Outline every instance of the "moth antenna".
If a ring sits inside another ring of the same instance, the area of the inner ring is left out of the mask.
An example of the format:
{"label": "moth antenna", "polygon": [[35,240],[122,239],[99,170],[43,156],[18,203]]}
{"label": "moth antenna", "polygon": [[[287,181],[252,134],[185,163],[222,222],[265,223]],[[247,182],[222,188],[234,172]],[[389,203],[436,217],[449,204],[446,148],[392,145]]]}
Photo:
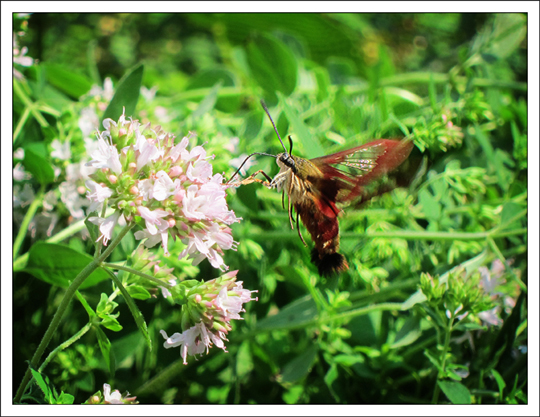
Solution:
{"label": "moth antenna", "polygon": [[246,157],[245,159],[239,167],[227,182],[227,183],[231,182],[233,178],[237,175],[248,160],[250,158],[253,156],[258,155],[266,156],[270,156],[274,158],[276,158],[276,156],[275,155],[259,152],[255,152]]}
{"label": "moth antenna", "polygon": [[269,118],[271,122],[278,137],[278,138],[282,145],[284,150],[285,150],[285,153],[287,153],[286,147],[285,147],[277,129],[277,128],[271,116],[264,100],[262,100],[260,101],[262,106]]}
{"label": "moth antenna", "polygon": [[291,136],[289,135],[288,137],[290,145],[290,149],[289,154],[290,155],[292,154],[293,144],[293,142]]}

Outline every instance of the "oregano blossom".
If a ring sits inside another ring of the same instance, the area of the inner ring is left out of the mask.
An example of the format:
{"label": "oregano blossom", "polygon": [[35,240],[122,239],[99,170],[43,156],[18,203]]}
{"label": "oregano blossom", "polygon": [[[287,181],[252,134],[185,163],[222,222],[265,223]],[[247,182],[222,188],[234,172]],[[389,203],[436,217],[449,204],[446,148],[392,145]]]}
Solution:
{"label": "oregano blossom", "polygon": [[91,210],[99,210],[104,202],[117,211],[106,220],[91,216],[90,221],[99,225],[103,244],[107,244],[115,225],[121,216],[128,220],[136,220],[143,228],[135,233],[135,239],[146,239],[145,246],[150,247],[161,242],[166,255],[169,236],[180,239],[186,246],[179,257],[189,256],[196,265],[206,257],[214,267],[224,270],[228,268],[223,262],[223,250],[236,249],[237,242],[232,239],[229,225],[240,220],[228,207],[225,198],[227,185],[223,183],[222,175],[213,173],[210,161],[214,156],[207,156],[203,146],[196,146],[189,150],[188,146],[192,135],[184,137],[179,143],[175,143],[175,137],[158,127],[152,128],[150,124],[142,125],[136,120],[127,119],[123,113],[117,122],[107,118],[103,121],[104,131],[97,133],[97,145],[91,155],[92,159],[86,165],[97,169],[86,183],[88,189],[87,198],[92,202]]}

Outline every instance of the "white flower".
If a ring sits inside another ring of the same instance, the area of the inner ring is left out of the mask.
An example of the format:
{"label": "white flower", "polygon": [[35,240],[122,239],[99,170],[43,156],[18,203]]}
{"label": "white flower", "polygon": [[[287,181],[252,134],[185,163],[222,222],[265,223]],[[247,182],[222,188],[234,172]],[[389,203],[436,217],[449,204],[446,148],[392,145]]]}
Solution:
{"label": "white flower", "polygon": [[75,219],[80,219],[84,218],[85,214],[82,208],[87,207],[89,203],[87,199],[81,197],[78,191],[78,188],[75,182],[69,181],[63,181],[59,186],[62,201],[66,206],[70,212],[71,216]]}
{"label": "white flower", "polygon": [[153,189],[153,198],[159,201],[162,201],[176,193],[177,187],[165,171],[159,171],[156,175],[157,180],[155,181]]}
{"label": "white flower", "polygon": [[162,242],[162,246],[164,250],[165,255],[169,256],[168,245],[168,229],[169,225],[167,221],[159,219],[159,222],[157,228],[157,233],[152,234],[148,229],[144,229],[140,231],[135,232],[134,236],[138,241],[145,238],[147,239],[144,243],[145,247],[154,247],[157,243]]}
{"label": "white flower", "polygon": [[29,183],[25,183],[22,190],[19,185],[15,185],[13,189],[13,207],[24,207],[29,204],[34,200],[35,196],[34,192]]}
{"label": "white flower", "polygon": [[111,388],[109,384],[104,384],[103,388],[104,398],[104,402],[108,404],[124,404],[121,393],[117,390],[111,393]]}
{"label": "white flower", "polygon": [[186,172],[186,175],[188,179],[194,182],[203,182],[208,180],[212,175],[212,165],[202,158],[193,163],[189,165]]}
{"label": "white flower", "polygon": [[82,133],[84,138],[89,138],[90,134],[94,132],[98,129],[99,125],[99,118],[94,108],[92,107],[86,107],[81,110],[81,115],[78,121],[78,125]]}
{"label": "white flower", "polygon": [[187,355],[194,356],[198,354],[202,355],[206,349],[207,353],[212,344],[226,351],[222,339],[225,339],[225,335],[221,331],[216,335],[209,331],[202,322],[201,322],[182,333],[174,333],[170,338],[164,330],[159,331],[166,340],[164,343],[164,348],[180,347],[180,353],[183,359],[183,363],[187,365]]}
{"label": "white flower", "polygon": [[194,221],[204,219],[206,217],[205,213],[201,210],[205,205],[208,199],[206,196],[197,196],[199,188],[197,185],[190,185],[187,190],[186,194],[182,201],[183,206],[182,211],[185,217],[189,220]]}
{"label": "white flower", "polygon": [[168,225],[167,221],[160,219],[168,215],[167,211],[159,209],[152,211],[147,208],[141,205],[138,209],[140,216],[145,220],[146,224],[146,228],[151,235],[155,235],[158,231],[156,226],[160,226],[160,228],[164,228],[164,224]]}
{"label": "white flower", "polygon": [[189,138],[188,137],[184,137],[180,143],[171,148],[171,149],[168,154],[168,157],[172,159],[173,162],[176,162],[178,159],[186,149],[187,146],[189,142]]}
{"label": "white flower", "polygon": [[94,211],[100,207],[104,200],[108,198],[112,195],[113,191],[109,188],[101,185],[92,180],[87,180],[85,183],[89,191],[87,191],[87,198],[93,202],[89,208],[90,212]]}
{"label": "white flower", "polygon": [[25,155],[25,152],[23,148],[17,148],[17,150],[15,150],[13,154],[13,158],[23,160]]}
{"label": "white flower", "polygon": [[140,92],[143,97],[147,102],[151,102],[154,98],[158,89],[158,88],[159,87],[155,86],[150,89],[144,86],[141,86]]}
{"label": "white flower", "polygon": [[94,159],[87,163],[86,166],[92,166],[96,168],[107,168],[111,169],[114,173],[118,174],[122,174],[122,167],[119,159],[119,155],[117,151],[115,146],[108,144],[100,135],[98,139],[98,150],[92,152],[91,157]]}
{"label": "white flower", "polygon": [[237,313],[246,311],[242,307],[242,301],[240,297],[236,296],[229,296],[228,292],[226,287],[223,287],[214,302],[219,309],[221,309],[224,314],[225,319],[234,319],[238,320],[243,318]]}
{"label": "white flower", "polygon": [[102,240],[105,247],[112,236],[112,232],[118,221],[121,214],[118,210],[110,216],[106,218],[98,217],[89,217],[88,220],[94,224],[99,225],[99,227],[101,234],[99,238],[96,241]]}
{"label": "white flower", "polygon": [[137,166],[137,171],[139,171],[151,161],[154,161],[161,156],[163,152],[159,150],[157,146],[156,146],[148,140],[142,134],[138,134],[136,145],[135,144],[134,149],[139,151],[139,155],[136,162]]}
{"label": "white flower", "polygon": [[238,313],[246,311],[242,307],[243,304],[253,300],[257,301],[258,297],[252,298],[251,293],[258,291],[252,291],[242,288],[242,282],[240,281],[235,283],[236,285],[232,290],[228,291],[226,287],[222,288],[214,302],[217,308],[223,312],[225,321],[226,320],[234,319],[239,320],[243,318]]}
{"label": "white flower", "polygon": [[61,142],[57,139],[55,139],[51,144],[53,151],[51,152],[51,156],[55,158],[57,158],[61,160],[66,160],[71,159],[70,141]]}
{"label": "white flower", "polygon": [[499,326],[503,324],[503,320],[500,318],[500,314],[501,310],[500,306],[496,306],[490,310],[484,311],[477,314],[480,319],[484,322],[490,325],[497,326]]}
{"label": "white flower", "polygon": [[[172,294],[166,287],[160,286],[162,287],[158,287],[162,290],[162,295],[165,299],[173,295]],[[169,285],[173,287],[177,285],[177,279],[175,278],[168,280]]]}
{"label": "white flower", "polygon": [[13,170],[13,179],[17,181],[20,181],[27,180],[33,177],[28,173],[25,170],[23,165],[19,161],[15,166]]}

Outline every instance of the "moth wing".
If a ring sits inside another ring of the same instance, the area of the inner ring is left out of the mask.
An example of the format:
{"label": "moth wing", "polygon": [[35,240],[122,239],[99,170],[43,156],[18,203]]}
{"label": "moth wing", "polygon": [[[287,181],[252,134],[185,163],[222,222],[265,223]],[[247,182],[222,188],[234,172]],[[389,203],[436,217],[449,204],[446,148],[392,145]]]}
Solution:
{"label": "moth wing", "polygon": [[319,179],[319,187],[332,201],[341,202],[349,202],[353,200],[365,201],[378,193],[368,196],[371,192],[366,191],[366,186],[383,177],[398,167],[407,159],[413,148],[413,141],[403,140],[380,139],[357,147],[322,157],[312,159],[309,161],[316,165],[323,174],[323,179]]}

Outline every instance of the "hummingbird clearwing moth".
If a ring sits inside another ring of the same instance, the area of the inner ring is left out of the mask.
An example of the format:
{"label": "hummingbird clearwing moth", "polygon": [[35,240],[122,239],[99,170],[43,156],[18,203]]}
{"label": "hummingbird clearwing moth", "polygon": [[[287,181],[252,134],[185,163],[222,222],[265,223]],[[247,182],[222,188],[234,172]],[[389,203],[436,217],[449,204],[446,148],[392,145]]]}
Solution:
{"label": "hummingbird clearwing moth", "polygon": [[[289,135],[290,150],[286,149],[275,125],[263,100],[260,101],[270,120],[285,152],[275,155],[258,152],[249,155],[227,183],[237,186],[258,182],[268,187],[282,192],[283,207],[286,193],[288,198],[288,211],[291,228],[294,228],[293,207],[296,214],[297,229],[301,240],[307,246],[299,227],[299,218],[310,234],[315,246],[311,254],[311,260],[316,265],[321,276],[330,276],[347,270],[349,266],[344,256],[339,253],[339,234],[338,215],[340,211],[336,204],[360,204],[377,195],[381,194],[401,185],[398,178],[394,184],[374,190],[369,189],[370,184],[386,176],[397,168],[407,159],[413,148],[413,141],[385,139],[376,140],[363,145],[329,155],[308,160],[292,155],[292,140]],[[246,161],[255,154],[275,157],[280,170],[273,179],[261,170],[238,182],[231,183]],[[266,181],[255,178],[258,174],[262,174]]]}

